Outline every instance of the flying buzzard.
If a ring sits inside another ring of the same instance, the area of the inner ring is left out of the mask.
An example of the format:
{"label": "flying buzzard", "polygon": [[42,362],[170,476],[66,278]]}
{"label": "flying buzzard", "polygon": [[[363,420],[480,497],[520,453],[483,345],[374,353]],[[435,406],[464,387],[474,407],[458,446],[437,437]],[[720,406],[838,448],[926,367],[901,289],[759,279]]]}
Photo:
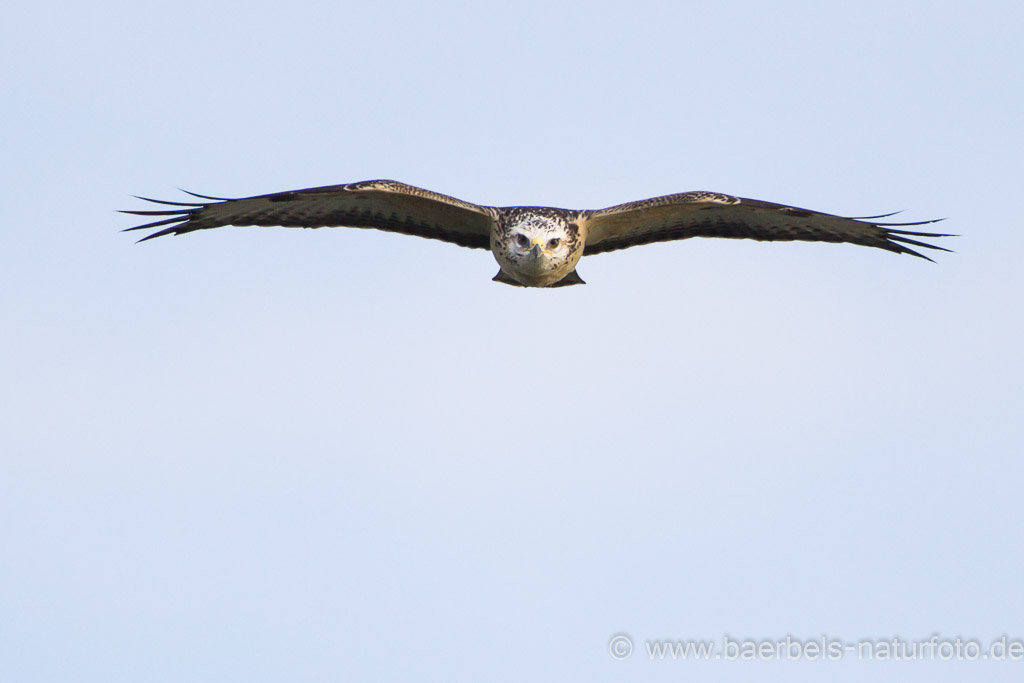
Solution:
{"label": "flying buzzard", "polygon": [[314,188],[236,199],[189,194],[207,202],[173,202],[141,198],[151,202],[177,207],[171,210],[123,212],[165,218],[127,230],[167,227],[139,240],[224,226],[346,227],[371,228],[446,241],[464,247],[490,249],[501,268],[493,280],[516,286],[551,287],[584,284],[575,270],[580,257],[649,243],[698,237],[747,238],[757,240],[846,242],[929,258],[906,245],[950,251],[915,239],[945,237],[950,235],[909,231],[901,228],[935,222],[895,223],[875,222],[894,214],[850,218],[718,193],[698,191],[657,197],[597,210],[570,210],[546,207],[494,207],[478,205],[394,181],[376,180]]}

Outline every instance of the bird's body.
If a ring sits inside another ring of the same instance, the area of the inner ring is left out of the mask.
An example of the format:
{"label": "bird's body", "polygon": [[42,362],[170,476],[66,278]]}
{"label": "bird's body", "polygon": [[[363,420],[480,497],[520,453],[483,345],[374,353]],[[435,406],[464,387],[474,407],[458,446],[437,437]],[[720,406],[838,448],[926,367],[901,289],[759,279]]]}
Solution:
{"label": "bird's body", "polygon": [[690,192],[653,198],[597,210],[571,210],[548,207],[492,207],[478,205],[394,181],[380,180],[306,189],[238,199],[227,199],[193,195],[210,202],[187,203],[146,200],[177,208],[159,211],[128,211],[124,213],[165,217],[129,231],[173,224],[143,239],[229,225],[243,226],[328,227],[339,226],[371,228],[436,239],[471,248],[490,248],[501,269],[494,280],[524,287],[554,287],[583,283],[575,269],[581,257],[648,243],[697,237],[724,237],[774,241],[798,240],[854,243],[927,258],[906,245],[949,251],[913,238],[918,237],[943,237],[948,235],[907,231],[899,228],[933,222],[901,223],[873,222],[886,216],[846,218],[814,211],[711,192]]}

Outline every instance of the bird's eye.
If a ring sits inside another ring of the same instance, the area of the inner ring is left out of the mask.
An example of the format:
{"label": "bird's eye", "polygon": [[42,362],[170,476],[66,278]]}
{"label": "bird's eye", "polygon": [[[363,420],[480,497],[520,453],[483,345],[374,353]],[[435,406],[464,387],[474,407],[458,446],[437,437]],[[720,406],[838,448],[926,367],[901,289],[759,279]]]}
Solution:
{"label": "bird's eye", "polygon": [[548,248],[550,249],[554,249],[558,247],[560,243],[560,239],[558,238],[553,238],[548,241]]}
{"label": "bird's eye", "polygon": [[517,245],[521,247],[525,247],[529,245],[529,241],[525,234],[518,233],[515,239]]}

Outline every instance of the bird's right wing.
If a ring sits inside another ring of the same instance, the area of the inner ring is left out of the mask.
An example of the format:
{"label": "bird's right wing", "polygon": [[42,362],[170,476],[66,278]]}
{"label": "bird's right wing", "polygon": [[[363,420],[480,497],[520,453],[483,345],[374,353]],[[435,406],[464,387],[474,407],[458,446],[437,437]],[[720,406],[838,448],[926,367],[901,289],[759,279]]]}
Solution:
{"label": "bird's right wing", "polygon": [[795,207],[711,192],[690,192],[642,200],[584,213],[589,232],[584,255],[607,252],[643,244],[696,237],[744,238],[767,241],[788,241],[792,240],[853,243],[931,259],[910,246],[949,251],[944,248],[916,239],[946,237],[951,235],[910,231],[905,227],[933,223],[937,221],[923,221],[902,223],[876,222],[881,216],[848,218]]}
{"label": "bird's right wing", "polygon": [[391,180],[374,180],[350,184],[305,189],[237,199],[226,199],[190,194],[210,202],[181,203],[141,198],[147,201],[177,207],[171,210],[151,211],[122,211],[129,214],[163,217],[154,222],[127,229],[137,230],[169,226],[145,237],[143,241],[164,235],[177,234],[230,225],[241,226],[275,226],[311,228],[339,226],[376,229],[441,240],[466,247],[489,248],[491,229],[496,219],[496,210]]}

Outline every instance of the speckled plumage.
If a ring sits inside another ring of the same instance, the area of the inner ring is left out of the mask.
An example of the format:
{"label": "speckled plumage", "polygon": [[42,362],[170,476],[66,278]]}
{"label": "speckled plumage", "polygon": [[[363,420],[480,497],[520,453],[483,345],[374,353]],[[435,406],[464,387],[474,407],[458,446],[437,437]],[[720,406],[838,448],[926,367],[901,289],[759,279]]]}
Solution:
{"label": "speckled plumage", "polygon": [[467,248],[489,248],[501,268],[495,281],[529,287],[554,287],[583,283],[575,269],[580,257],[649,243],[698,237],[722,237],[774,241],[796,240],[852,243],[928,258],[906,245],[949,251],[913,238],[942,238],[950,235],[907,231],[903,227],[935,222],[883,223],[874,221],[888,216],[845,218],[814,211],[711,192],[690,192],[657,197],[596,210],[571,210],[548,207],[488,207],[390,180],[374,180],[349,184],[314,188],[236,199],[192,195],[210,201],[185,203],[146,199],[151,202],[176,207],[165,211],[124,211],[131,214],[161,217],[154,222],[127,229],[136,230],[168,226],[140,240],[225,226],[344,227],[371,228],[446,241]]}
{"label": "speckled plumage", "polygon": [[530,287],[544,287],[554,285],[571,273],[582,256],[584,243],[578,223],[579,212],[547,207],[508,207],[498,209],[497,223],[491,235],[491,249],[501,269],[514,283]]}

